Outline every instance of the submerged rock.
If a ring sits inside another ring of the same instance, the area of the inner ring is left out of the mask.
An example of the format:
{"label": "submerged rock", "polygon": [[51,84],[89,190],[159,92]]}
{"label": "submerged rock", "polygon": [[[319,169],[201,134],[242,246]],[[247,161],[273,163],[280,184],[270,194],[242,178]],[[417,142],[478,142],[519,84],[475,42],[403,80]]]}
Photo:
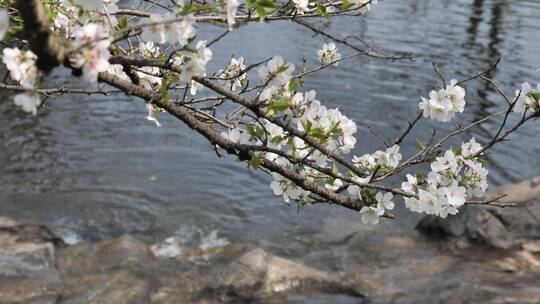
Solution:
{"label": "submerged rock", "polygon": [[129,235],[124,235],[117,239],[93,243],[81,243],[69,246],[62,243],[43,226],[18,225],[15,221],[0,221],[0,303],[67,303],[71,304],[86,303],[114,304],[161,303],[234,303],[278,299],[278,303],[288,303],[284,297],[291,291],[295,291],[297,298],[322,293],[325,297],[342,294],[350,299],[359,297],[352,289],[339,283],[339,277],[269,253],[261,249],[252,249],[246,245],[230,244],[206,248],[184,248],[181,255],[171,258],[155,256],[150,246]]}
{"label": "submerged rock", "polygon": [[253,296],[253,293],[260,296],[267,296],[272,294],[296,289],[300,289],[302,285],[313,284],[325,285],[330,286],[335,284],[337,278],[328,273],[279,257],[270,254],[261,249],[254,249],[244,254],[225,268],[214,285],[212,289],[221,290],[225,290],[246,297]]}
{"label": "submerged rock", "polygon": [[62,241],[54,236],[46,227],[37,225],[26,225],[18,224],[6,218],[0,218],[0,276],[5,278],[18,279],[40,280],[47,281],[56,281],[59,277],[55,265],[55,245],[59,246],[63,245]]}
{"label": "submerged rock", "polygon": [[528,241],[540,239],[540,177],[525,182],[496,189],[490,193],[489,197],[496,197],[503,194],[509,195],[497,203],[506,204],[514,203],[516,207],[476,206],[467,206],[461,209],[459,214],[443,219],[433,216],[427,216],[420,221],[417,227],[424,234],[464,239],[476,243],[484,244],[492,247],[506,249],[518,246]]}

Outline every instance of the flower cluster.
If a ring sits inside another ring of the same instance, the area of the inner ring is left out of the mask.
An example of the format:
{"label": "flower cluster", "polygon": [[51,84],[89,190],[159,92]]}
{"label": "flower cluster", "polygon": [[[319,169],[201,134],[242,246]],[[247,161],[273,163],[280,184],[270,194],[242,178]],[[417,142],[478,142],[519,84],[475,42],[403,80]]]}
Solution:
{"label": "flower cluster", "polygon": [[307,0],[293,0],[297,13],[302,15],[309,10],[309,1]]}
{"label": "flower cluster", "polygon": [[235,18],[238,6],[241,4],[238,0],[224,0],[226,1],[221,0],[220,3],[220,7],[222,18],[226,20],[230,31],[231,30],[232,30],[233,25],[236,23]]}
{"label": "flower cluster", "polygon": [[432,90],[429,95],[429,99],[422,97],[422,101],[419,103],[419,107],[423,112],[423,116],[443,122],[448,122],[454,117],[456,113],[463,113],[465,106],[465,90],[457,84],[457,82],[454,78],[445,88],[438,91]]}
{"label": "flower cluster", "polygon": [[38,76],[38,71],[36,64],[37,56],[30,50],[26,51],[22,51],[18,48],[5,48],[3,51],[3,61],[7,68],[10,72],[10,76],[13,80],[18,81],[23,88],[28,89],[32,89],[35,87]]}
{"label": "flower cluster", "polygon": [[322,49],[317,51],[317,53],[319,60],[323,65],[327,65],[331,63],[335,66],[339,65],[339,60],[341,60],[341,54],[338,53],[337,50],[335,43],[330,43],[326,44],[325,42]]}
{"label": "flower cluster", "polygon": [[206,40],[201,40],[197,42],[195,52],[190,53],[185,56],[188,61],[183,66],[182,72],[180,76],[181,81],[190,82],[193,76],[206,76],[206,64],[212,59],[213,55],[212,51],[206,47]]}
{"label": "flower cluster", "polygon": [[[270,185],[275,195],[282,196],[286,203],[290,203],[291,200],[296,201],[309,202],[313,200],[310,197],[310,192],[303,189],[290,180],[277,173],[272,173],[273,180]],[[279,164],[286,167],[292,170],[293,166],[284,158],[280,158],[275,161]]]}
{"label": "flower cluster", "polygon": [[266,90],[273,89],[286,84],[292,79],[292,73],[296,67],[292,64],[286,63],[281,56],[274,56],[267,64],[261,67],[258,71],[259,76],[267,88]]}
{"label": "flower cluster", "polygon": [[384,151],[380,150],[377,151],[372,154],[365,154],[359,157],[355,155],[352,160],[355,165],[367,175],[370,175],[377,165],[386,169],[395,169],[399,164],[402,159],[402,155],[399,151],[401,146],[395,145],[388,148]]}
{"label": "flower cluster", "polygon": [[394,207],[394,203],[392,202],[393,194],[388,192],[383,194],[382,192],[377,192],[376,197],[375,195],[376,204],[362,207],[360,211],[361,217],[361,221],[365,224],[369,223],[374,225],[379,222],[379,218],[385,214],[385,210],[392,210]]}
{"label": "flower cluster", "polygon": [[[329,109],[321,104],[316,98],[316,91],[310,91],[303,93],[294,90],[292,74],[295,66],[286,62],[280,56],[276,56],[259,69],[258,73],[264,85],[264,89],[259,96],[263,108],[268,116],[278,118],[315,140],[333,153],[347,153],[354,149],[356,142],[355,134],[357,130],[356,124],[337,109]],[[334,191],[344,185],[340,179],[331,179],[312,168],[316,167],[325,168],[329,167],[328,155],[306,143],[304,139],[291,135],[281,127],[274,123],[267,120],[262,120],[262,124],[258,123],[248,124],[246,129],[235,127],[222,135],[234,143],[241,144],[264,145],[269,148],[281,150],[296,159],[302,159],[308,162],[310,166],[298,166],[291,164],[287,158],[270,152],[256,152],[258,156],[284,165],[313,181],[319,183],[325,187]],[[273,173],[274,180],[271,185],[276,195],[282,195],[287,202],[293,201],[310,202],[310,193],[305,191],[293,182],[281,175]],[[396,157],[395,153],[399,151],[399,147],[388,150],[388,154],[379,155],[384,163],[393,162]]]}
{"label": "flower cluster", "polygon": [[21,107],[23,111],[36,115],[37,113],[37,109],[41,104],[41,100],[38,95],[35,92],[31,91],[26,91],[28,92],[21,93],[14,96],[14,104],[17,106]]}
{"label": "flower cluster", "polygon": [[17,48],[5,48],[3,51],[3,57],[2,59],[7,68],[10,72],[10,77],[14,80],[19,82],[22,87],[29,91],[18,94],[14,97],[14,104],[22,108],[23,111],[36,115],[37,109],[41,104],[41,101],[39,97],[34,91],[39,73],[36,64],[37,56],[31,51],[22,51]]}
{"label": "flower cluster", "polygon": [[479,160],[479,154],[482,150],[482,146],[473,138],[468,142],[462,144],[461,148],[456,150],[451,149],[446,151],[443,156],[437,157],[431,164],[431,171],[425,179],[419,173],[418,176],[407,175],[407,181],[402,183],[402,190],[415,196],[405,198],[405,204],[411,211],[435,215],[445,218],[450,214],[457,214],[460,206],[464,205],[468,196],[481,196],[487,189],[487,179],[488,171]]}
{"label": "flower cluster", "polygon": [[516,90],[516,97],[517,99],[513,109],[514,112],[523,114],[528,113],[534,112],[540,109],[540,82],[537,86],[536,90],[532,89],[530,84],[526,81],[522,86],[521,90]]}
{"label": "flower cluster", "polygon": [[109,59],[111,55],[108,49],[111,42],[108,38],[108,34],[103,26],[95,23],[90,23],[83,26],[79,26],[74,29],[74,38],[73,46],[78,51],[72,60],[73,66],[82,69],[84,78],[90,82],[96,82],[99,73],[107,71],[110,68]]}
{"label": "flower cluster", "polygon": [[[356,143],[356,139],[354,136],[357,130],[356,124],[337,109],[329,109],[321,104],[316,98],[316,91],[311,91],[304,94],[298,92],[294,93],[289,90],[289,82],[292,78],[292,73],[294,70],[294,65],[284,62],[281,57],[276,56],[265,65],[259,69],[259,75],[261,79],[267,86],[258,98],[266,102],[267,106],[266,110],[267,114],[274,115],[280,114],[285,118],[296,124],[296,127],[310,136],[318,140],[325,145],[332,151],[347,153],[353,149]],[[295,152],[299,155],[309,155],[312,153],[300,138],[294,138]]]}
{"label": "flower cluster", "polygon": [[226,69],[218,71],[217,76],[230,82],[233,92],[237,87],[242,87],[242,82],[246,80],[248,75],[243,71],[247,68],[244,64],[244,60],[243,56],[238,58],[232,58],[229,63]]}
{"label": "flower cluster", "polygon": [[[14,48],[4,48],[2,60],[9,72],[11,78],[19,83],[22,87],[28,91],[15,95],[13,100],[15,105],[19,107],[24,111],[36,115],[37,109],[41,104],[41,100],[35,90],[37,84],[37,80],[39,76],[39,72],[36,66],[37,57],[31,50],[23,51],[16,47]],[[4,38],[9,28],[9,16],[7,10],[0,9],[0,41]]]}

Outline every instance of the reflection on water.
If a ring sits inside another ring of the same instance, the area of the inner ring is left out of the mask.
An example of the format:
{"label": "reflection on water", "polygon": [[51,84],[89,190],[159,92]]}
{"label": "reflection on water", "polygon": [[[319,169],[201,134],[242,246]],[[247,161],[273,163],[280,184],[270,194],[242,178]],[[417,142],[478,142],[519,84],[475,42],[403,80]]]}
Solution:
{"label": "reflection on water", "polygon": [[[196,227],[207,233],[216,230],[226,240],[253,243],[282,254],[304,255],[319,244],[311,236],[318,233],[334,234],[328,219],[337,218],[345,222],[358,223],[357,213],[330,206],[296,209],[281,206],[281,199],[273,196],[268,185],[268,178],[229,159],[219,159],[204,140],[170,117],[163,117],[163,128],[158,129],[145,120],[144,105],[125,96],[110,98],[78,96],[48,101],[48,108],[35,118],[23,115],[8,103],[0,103],[0,214],[44,222],[71,239],[102,239],[129,232],[148,241],[157,242],[189,227]],[[540,42],[534,38],[540,28],[537,17],[540,13],[539,1],[468,0],[450,1],[438,0],[388,1],[380,3],[368,18],[346,18],[335,21],[329,30],[339,36],[352,33],[369,43],[373,42],[385,49],[412,52],[419,56],[413,61],[393,62],[363,58],[352,60],[326,72],[306,78],[306,89],[316,89],[320,100],[332,107],[338,107],[357,122],[360,128],[357,153],[371,152],[382,147],[365,128],[370,125],[389,137],[394,137],[416,113],[418,98],[439,85],[430,63],[436,61],[449,78],[463,78],[488,66],[499,56],[503,57],[500,67],[490,74],[510,93],[524,80],[540,80],[535,70],[540,67],[540,58],[536,55]],[[253,63],[280,53],[300,67],[304,57],[309,65],[316,65],[316,51],[324,41],[321,37],[301,39],[313,35],[309,30],[283,21],[272,25],[254,24],[233,32],[213,47],[215,55],[211,68],[218,69],[233,52]],[[529,125],[512,137],[512,141],[497,147],[490,156],[491,184],[512,182],[540,174],[538,159],[540,144],[535,138],[535,125]],[[459,117],[463,124],[503,108],[504,102],[490,86],[483,82],[467,83],[467,112]],[[433,126],[442,132],[453,126],[423,121],[410,137],[428,140]],[[403,226],[410,232],[417,217],[407,214],[394,221],[387,221],[378,228],[394,231]],[[473,134],[482,143],[496,131],[496,122],[491,122],[454,141],[454,146]],[[211,39],[223,30],[202,27],[200,37]],[[60,71],[48,80],[49,85],[71,81]],[[414,143],[402,147],[407,156],[415,151]],[[371,228],[354,225],[356,232]],[[339,48],[344,55],[348,53],[344,46]]]}

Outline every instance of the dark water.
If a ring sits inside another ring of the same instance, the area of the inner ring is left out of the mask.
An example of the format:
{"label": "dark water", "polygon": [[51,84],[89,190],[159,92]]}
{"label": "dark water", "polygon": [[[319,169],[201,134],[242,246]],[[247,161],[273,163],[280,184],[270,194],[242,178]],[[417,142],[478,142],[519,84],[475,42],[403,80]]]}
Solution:
{"label": "dark water", "polygon": [[[70,239],[96,240],[131,233],[153,244],[175,234],[181,243],[248,242],[284,255],[309,256],[311,251],[333,246],[315,237],[322,234],[329,237],[348,231],[371,231],[365,243],[379,236],[377,231],[404,231],[411,234],[417,217],[406,214],[393,221],[386,221],[373,233],[371,227],[361,226],[357,213],[330,206],[303,208],[281,206],[281,199],[272,195],[267,177],[229,159],[219,159],[201,137],[170,117],[162,117],[163,128],[157,128],[145,119],[144,105],[135,99],[119,96],[110,98],[79,96],[58,98],[48,103],[49,108],[32,118],[18,111],[8,102],[0,103],[0,215],[43,222]],[[320,100],[332,107],[338,107],[359,124],[357,153],[372,152],[383,147],[365,128],[370,125],[389,137],[395,137],[417,111],[417,102],[438,84],[430,63],[436,60],[447,77],[461,79],[488,66],[500,55],[503,59],[498,69],[490,74],[511,94],[524,81],[540,81],[539,39],[540,1],[498,0],[410,0],[388,0],[380,2],[367,18],[348,18],[336,20],[330,31],[341,36],[353,34],[384,49],[414,52],[416,60],[395,62],[364,58],[352,59],[324,73],[306,78],[306,89],[316,89]],[[320,37],[312,38],[309,30],[288,22],[271,24],[254,24],[235,31],[213,47],[215,58],[210,68],[219,68],[232,53],[245,56],[248,62],[255,62],[279,53],[300,67],[303,57],[311,67],[316,65],[316,52],[324,40]],[[540,175],[538,125],[530,124],[512,136],[512,140],[494,149],[489,167],[491,186]],[[504,108],[504,101],[484,82],[467,83],[467,110],[458,121],[463,124]],[[491,122],[456,140],[456,144],[473,135],[482,143],[495,133],[498,123]],[[453,126],[422,122],[410,138],[428,139],[433,125],[444,132]],[[214,28],[203,28],[199,37],[210,39],[223,30]],[[49,85],[67,82],[63,71],[48,79]],[[408,156],[415,150],[413,142],[403,145],[403,153]],[[341,45],[340,50],[343,55],[351,52]]]}

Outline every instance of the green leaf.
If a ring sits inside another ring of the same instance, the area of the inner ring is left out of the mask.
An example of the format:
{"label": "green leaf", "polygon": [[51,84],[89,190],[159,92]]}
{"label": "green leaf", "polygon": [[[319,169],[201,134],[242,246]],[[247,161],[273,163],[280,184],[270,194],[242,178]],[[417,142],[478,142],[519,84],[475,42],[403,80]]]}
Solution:
{"label": "green leaf", "polygon": [[329,16],[326,10],[326,8],[323,4],[319,3],[317,3],[317,9],[320,14],[325,17],[328,17]]}
{"label": "green leaf", "polygon": [[199,9],[197,5],[193,3],[189,3],[185,5],[184,5],[181,12],[181,15],[186,15],[197,12]]}
{"label": "green leaf", "polygon": [[535,101],[539,101],[540,97],[540,93],[538,92],[532,92],[528,94],[529,96],[530,97],[534,99]]}
{"label": "green leaf", "polygon": [[245,5],[247,9],[256,9],[256,1],[254,0],[246,0]]}
{"label": "green leaf", "polygon": [[253,154],[253,155],[250,161],[249,165],[255,169],[257,169],[261,167],[262,161],[257,155]]}
{"label": "green leaf", "polygon": [[159,93],[161,93],[161,98],[166,102],[164,103],[168,103],[170,100],[170,95],[168,91],[167,90],[163,90]]}
{"label": "green leaf", "polygon": [[257,138],[261,139],[263,137],[264,131],[259,125],[246,124],[246,129],[247,129],[249,136],[250,134],[251,138]]}
{"label": "green leaf", "polygon": [[273,0],[258,0],[257,3],[257,5],[265,8],[273,8],[273,9],[277,8],[277,6]]}
{"label": "green leaf", "polygon": [[257,9],[257,13],[259,17],[260,22],[263,22],[266,16],[266,10],[261,6],[257,6],[256,11]]}
{"label": "green leaf", "polygon": [[312,137],[322,140],[326,140],[327,136],[323,129],[319,127],[315,128],[312,128],[308,134]]}
{"label": "green leaf", "polygon": [[354,5],[352,4],[351,4],[349,0],[343,0],[342,5],[342,9],[345,10],[346,10],[352,7]]}
{"label": "green leaf", "polygon": [[272,138],[271,141],[272,143],[278,145],[276,144],[280,144],[284,140],[286,139],[282,136],[276,136]]}
{"label": "green leaf", "polygon": [[123,16],[118,19],[117,28],[120,30],[128,29],[130,26],[130,25],[126,16]]}
{"label": "green leaf", "polygon": [[267,111],[267,115],[272,116],[276,115],[277,113],[285,110],[289,108],[290,107],[290,103],[289,100],[285,99],[278,101],[273,103],[268,106]]}
{"label": "green leaf", "polygon": [[289,83],[288,88],[289,86],[289,91],[294,92],[296,92],[300,86],[300,84],[298,80],[296,79],[292,79]]}
{"label": "green leaf", "polygon": [[416,147],[420,150],[424,150],[425,149],[425,145],[418,139],[416,139],[416,144],[415,142]]}
{"label": "green leaf", "polygon": [[312,123],[309,119],[306,124],[304,126],[305,131],[308,135],[312,127]]}

